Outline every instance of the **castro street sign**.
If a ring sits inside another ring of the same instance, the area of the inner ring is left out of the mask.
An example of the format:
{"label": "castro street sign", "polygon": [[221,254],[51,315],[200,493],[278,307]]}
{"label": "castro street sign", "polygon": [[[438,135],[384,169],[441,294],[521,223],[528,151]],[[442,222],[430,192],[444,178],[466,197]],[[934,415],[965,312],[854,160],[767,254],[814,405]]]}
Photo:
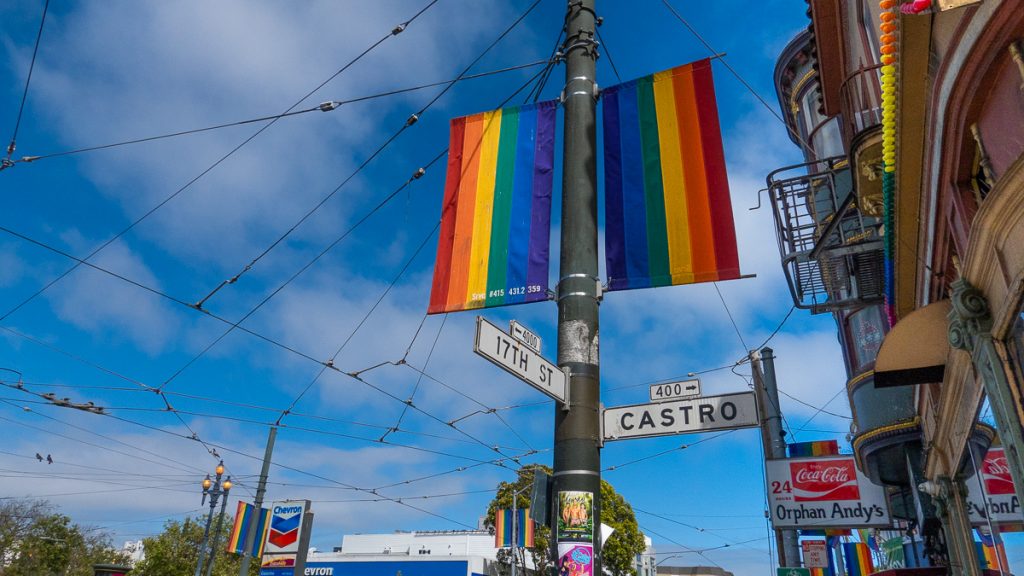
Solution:
{"label": "castro street sign", "polygon": [[691,433],[751,427],[755,427],[759,424],[753,391],[716,396],[693,398],[664,402],[608,408],[602,412],[604,441]]}

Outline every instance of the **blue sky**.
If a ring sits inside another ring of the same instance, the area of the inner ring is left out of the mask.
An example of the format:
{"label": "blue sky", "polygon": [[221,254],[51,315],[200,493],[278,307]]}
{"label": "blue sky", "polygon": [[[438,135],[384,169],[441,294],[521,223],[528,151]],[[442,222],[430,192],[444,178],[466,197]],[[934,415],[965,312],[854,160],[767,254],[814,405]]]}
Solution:
{"label": "blue sky", "polygon": [[[268,421],[293,401],[317,376],[319,365],[349,339],[334,363],[348,372],[403,358],[421,369],[436,338],[424,380],[409,366],[386,366],[364,373],[365,383],[328,371],[300,399],[278,437],[268,498],[311,498],[317,514],[313,545],[330,549],[345,533],[462,527],[483,515],[493,487],[513,474],[490,460],[533,451],[519,461],[550,463],[552,406],[538,393],[472,354],[473,312],[424,319],[430,284],[444,174],[439,162],[247,318],[241,326],[302,353],[292,352],[236,329],[189,363],[226,331],[225,323],[98,271],[81,267],[0,322],[0,367],[19,371],[31,390],[110,407],[108,417],[33,403],[37,398],[9,389],[0,390],[0,416],[7,439],[0,453],[0,495],[46,497],[78,521],[108,528],[119,542],[158,532],[163,521],[199,510],[199,481],[217,462],[191,433],[217,448],[239,485],[231,494],[251,499]],[[262,123],[24,163],[0,173],[0,226],[83,258],[178,189],[184,190],[90,260],[97,265],[185,302],[195,302],[238,272],[351,174],[364,160],[442,89],[437,87],[282,119],[210,171],[204,171],[261,127]],[[50,5],[14,156],[48,154],[280,113],[427,3],[405,0],[365,3],[54,3]],[[790,308],[768,210],[750,211],[769,170],[801,161],[780,123],[720,64],[714,65],[742,267],[758,277],[718,285],[742,336],[742,344],[712,284],[609,294],[601,306],[603,401],[609,406],[647,401],[646,383],[730,364],[768,336]],[[713,439],[696,435],[613,443],[603,450],[605,477],[639,509],[638,519],[662,552],[733,545],[705,555],[738,575],[770,569],[758,432],[746,429]],[[534,68],[458,83],[283,242],[204,304],[206,310],[234,322],[243,317],[447,145],[449,118],[493,108],[539,70]],[[315,93],[298,108],[454,78],[530,4],[443,0]],[[775,103],[771,74],[779,51],[807,22],[802,0],[757,2],[675,2],[677,8],[762,96]],[[707,56],[707,50],[656,0],[599,4],[605,46],[598,67],[600,85],[616,84],[609,52],[623,81]],[[781,390],[813,406],[848,415],[842,391],[845,377],[832,319],[797,311],[774,339]],[[11,137],[43,2],[1,5],[0,139]],[[66,258],[6,233],[0,235],[0,317],[72,266]],[[482,72],[546,59],[561,26],[563,2],[546,0],[470,71]],[[541,335],[554,358],[556,308],[550,302],[484,312],[496,324],[516,317]],[[819,413],[796,439],[844,438],[849,420]],[[748,369],[704,374],[705,394],[746,390]],[[794,431],[816,410],[783,396],[782,406]],[[353,337],[352,332],[423,242],[425,246]],[[341,484],[374,489],[423,509],[417,510],[346,489]],[[557,97],[565,71],[557,68],[543,95]],[[164,384],[176,417],[158,396],[141,388]],[[701,444],[623,466],[628,462],[700,440]],[[668,563],[708,563],[690,552]],[[403,400],[415,389],[415,409],[403,415]],[[54,465],[36,463],[34,453],[53,454]],[[375,443],[401,417],[401,430]]]}

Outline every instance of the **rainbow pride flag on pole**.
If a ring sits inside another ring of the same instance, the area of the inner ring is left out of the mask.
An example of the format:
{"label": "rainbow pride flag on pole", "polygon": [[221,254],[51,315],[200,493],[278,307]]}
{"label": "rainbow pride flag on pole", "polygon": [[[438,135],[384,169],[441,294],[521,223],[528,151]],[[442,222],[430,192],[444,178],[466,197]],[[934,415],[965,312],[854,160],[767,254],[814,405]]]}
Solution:
{"label": "rainbow pride flag on pole", "polygon": [[535,526],[533,521],[529,517],[529,508],[516,510],[516,519],[515,529],[513,525],[513,511],[509,509],[500,509],[495,512],[495,548],[512,547],[515,540],[517,547],[533,547]]}
{"label": "rainbow pride flag on pole", "polygon": [[451,120],[450,144],[439,241],[428,312],[432,314],[546,300],[548,284],[551,203],[553,182],[554,136],[557,101],[549,101],[476,114]]}
{"label": "rainbow pride flag on pole", "polygon": [[602,91],[604,139],[606,263],[610,291],[734,279],[740,276],[736,239],[710,61],[706,59],[607,88]]}
{"label": "rainbow pride flag on pole", "polygon": [[867,576],[874,572],[874,567],[870,551],[866,543],[855,542],[842,544],[848,576]]}
{"label": "rainbow pride flag on pole", "polygon": [[826,440],[824,441],[814,441],[788,444],[788,453],[790,458],[814,457],[819,456],[831,456],[839,454],[838,442],[835,440]]}
{"label": "rainbow pride flag on pole", "polygon": [[[238,501],[233,527],[226,544],[226,552],[243,555],[250,523],[255,511],[254,505]],[[269,524],[268,520],[270,513],[270,509],[262,509],[256,524],[256,538],[252,552],[252,557],[261,558]]]}

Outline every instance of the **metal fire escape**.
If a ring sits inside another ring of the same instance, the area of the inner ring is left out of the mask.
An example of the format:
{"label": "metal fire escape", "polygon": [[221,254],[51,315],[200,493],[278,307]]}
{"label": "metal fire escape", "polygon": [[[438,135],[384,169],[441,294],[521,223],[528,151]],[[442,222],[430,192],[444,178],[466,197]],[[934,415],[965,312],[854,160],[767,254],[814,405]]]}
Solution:
{"label": "metal fire escape", "polygon": [[863,215],[858,208],[850,170],[844,157],[837,157],[781,168],[767,176],[768,191],[772,203],[779,248],[784,271],[795,305],[816,314],[882,302],[883,296],[884,265],[881,223],[878,218]]}

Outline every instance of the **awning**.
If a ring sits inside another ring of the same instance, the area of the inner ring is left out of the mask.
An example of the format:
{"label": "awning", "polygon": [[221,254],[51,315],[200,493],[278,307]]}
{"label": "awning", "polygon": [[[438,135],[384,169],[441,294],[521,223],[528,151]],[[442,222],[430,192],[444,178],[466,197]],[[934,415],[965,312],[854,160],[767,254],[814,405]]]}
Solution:
{"label": "awning", "polygon": [[951,309],[950,300],[942,300],[916,310],[897,323],[886,336],[882,343],[875,363],[874,386],[878,388],[942,382],[949,350],[948,335],[948,315]]}

